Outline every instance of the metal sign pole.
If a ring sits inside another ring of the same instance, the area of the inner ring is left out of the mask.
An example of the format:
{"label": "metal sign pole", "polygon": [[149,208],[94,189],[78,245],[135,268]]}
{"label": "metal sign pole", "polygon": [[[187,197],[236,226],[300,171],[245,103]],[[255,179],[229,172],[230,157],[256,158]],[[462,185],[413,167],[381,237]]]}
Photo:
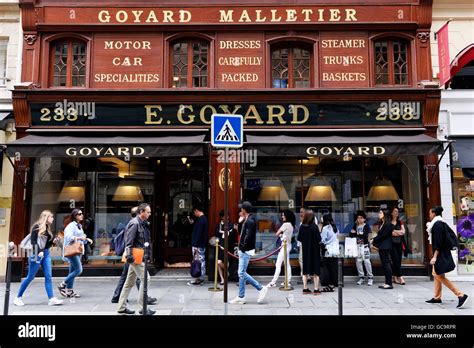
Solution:
{"label": "metal sign pole", "polygon": [[225,153],[224,182],[224,303],[228,303],[228,253],[227,255],[228,247],[228,185],[229,180],[228,175],[228,164],[227,155],[228,151],[225,147]]}
{"label": "metal sign pole", "polygon": [[8,316],[9,307],[10,291],[11,280],[12,264],[12,253],[14,249],[14,243],[10,241],[9,245],[8,256],[7,260],[6,281],[6,287],[4,303],[4,316]]}
{"label": "metal sign pole", "polygon": [[148,261],[148,251],[149,243],[145,241],[144,247],[145,245],[144,254],[144,272],[143,285],[142,283],[143,289],[143,306],[142,310],[143,315],[147,315],[148,295],[147,287],[148,285],[148,265],[147,267]]}
{"label": "metal sign pole", "polygon": [[342,257],[338,257],[338,313],[341,317],[343,314],[343,270],[342,263],[343,259]]}

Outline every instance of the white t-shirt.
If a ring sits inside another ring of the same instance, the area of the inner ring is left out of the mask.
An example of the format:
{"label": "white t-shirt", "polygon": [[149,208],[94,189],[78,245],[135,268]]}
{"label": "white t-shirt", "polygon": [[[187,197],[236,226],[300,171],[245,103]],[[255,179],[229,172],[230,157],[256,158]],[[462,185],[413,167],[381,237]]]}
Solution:
{"label": "white t-shirt", "polygon": [[286,222],[280,227],[279,231],[280,229],[283,233],[282,236],[282,241],[283,239],[283,235],[285,239],[286,237],[287,242],[290,243],[292,238],[294,229],[291,223],[287,222]]}

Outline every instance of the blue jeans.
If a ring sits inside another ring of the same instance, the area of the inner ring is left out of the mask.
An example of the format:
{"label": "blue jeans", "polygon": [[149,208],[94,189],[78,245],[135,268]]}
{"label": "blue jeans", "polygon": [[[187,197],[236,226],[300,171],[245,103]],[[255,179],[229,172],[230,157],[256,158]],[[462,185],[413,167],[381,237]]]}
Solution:
{"label": "blue jeans", "polygon": [[192,247],[192,252],[193,258],[196,251],[198,252],[198,258],[201,264],[201,277],[198,279],[205,280],[206,273],[206,269],[205,248],[197,247]]}
{"label": "blue jeans", "polygon": [[239,256],[238,277],[239,275],[239,297],[244,299],[245,295],[245,285],[247,281],[259,291],[264,287],[261,284],[253,278],[247,273],[247,269],[249,264],[250,259],[250,255],[246,254],[239,250],[238,254]]}
{"label": "blue jeans", "polygon": [[17,297],[22,297],[26,289],[31,282],[35,277],[41,265],[43,270],[45,281],[45,288],[49,299],[53,298],[52,279],[52,265],[50,256],[49,249],[44,250],[44,254],[43,258],[33,255],[28,258],[29,264],[29,269],[27,277],[23,281],[20,287]]}
{"label": "blue jeans", "polygon": [[82,272],[81,258],[80,254],[72,257],[68,258],[69,263],[70,263],[68,276],[66,277],[64,281],[67,289],[73,289],[75,277],[79,276]]}

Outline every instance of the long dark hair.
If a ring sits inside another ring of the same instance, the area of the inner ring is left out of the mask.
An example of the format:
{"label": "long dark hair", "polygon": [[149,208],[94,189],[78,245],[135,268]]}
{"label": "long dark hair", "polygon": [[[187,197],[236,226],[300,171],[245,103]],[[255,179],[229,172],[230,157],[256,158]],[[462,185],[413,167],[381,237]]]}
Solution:
{"label": "long dark hair", "polygon": [[323,215],[323,226],[330,225],[332,226],[334,234],[335,233],[337,233],[337,228],[331,214],[329,213],[327,213]]}
{"label": "long dark hair", "polygon": [[315,220],[314,213],[311,209],[305,209],[303,220],[303,225],[310,226],[308,225],[314,224]]}
{"label": "long dark hair", "polygon": [[76,218],[79,213],[82,210],[80,209],[73,209],[71,213],[69,218],[71,222],[73,222],[77,223],[79,229],[82,229],[82,222],[77,221]]}
{"label": "long dark hair", "polygon": [[379,218],[378,222],[379,226],[381,226],[386,222],[390,222],[391,216],[390,218],[389,210],[385,209],[379,209],[379,212],[382,212],[384,215],[383,220],[380,220]]}
{"label": "long dark hair", "polygon": [[296,219],[295,215],[292,211],[288,210],[284,210],[283,212],[282,210],[282,215],[286,216],[285,217],[286,222],[292,223],[290,224],[294,227],[295,227]]}
{"label": "long dark hair", "polygon": [[[393,207],[390,209],[390,213],[389,217],[391,222],[393,219],[393,213],[395,209],[399,210],[398,209],[397,207]],[[398,217],[396,219],[396,224],[399,225],[401,224],[400,214],[399,216],[398,214]]]}

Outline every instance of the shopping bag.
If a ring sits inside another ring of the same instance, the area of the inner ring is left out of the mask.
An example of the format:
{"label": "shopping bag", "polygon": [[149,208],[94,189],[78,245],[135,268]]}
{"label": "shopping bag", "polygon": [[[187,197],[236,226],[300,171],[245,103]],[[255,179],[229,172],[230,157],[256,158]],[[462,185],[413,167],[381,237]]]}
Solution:
{"label": "shopping bag", "polygon": [[337,257],[340,255],[339,242],[337,239],[335,241],[327,245],[326,246],[326,252],[325,257]]}
{"label": "shopping bag", "polygon": [[352,238],[348,237],[346,238],[345,239],[345,243],[344,256],[347,258],[354,258],[358,257],[358,251],[357,242],[356,238]]}

